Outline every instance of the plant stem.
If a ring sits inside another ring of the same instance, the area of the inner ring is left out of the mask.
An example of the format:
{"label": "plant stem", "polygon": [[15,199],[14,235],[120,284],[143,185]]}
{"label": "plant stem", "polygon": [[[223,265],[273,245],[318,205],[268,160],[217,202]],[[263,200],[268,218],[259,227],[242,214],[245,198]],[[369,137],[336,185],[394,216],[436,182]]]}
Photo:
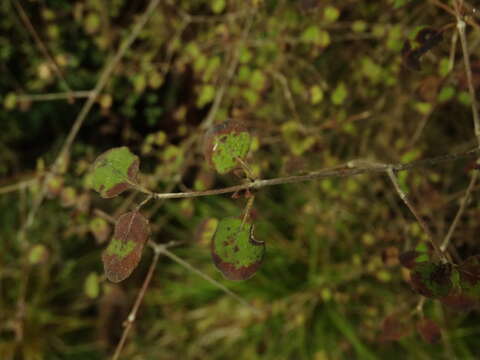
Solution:
{"label": "plant stem", "polygon": [[133,307],[127,319],[124,324],[124,330],[121,338],[115,350],[112,360],[116,360],[118,359],[126,341],[126,339],[136,318],[138,310],[142,302],[147,290],[153,275],[155,269],[159,260],[160,252],[154,250],[154,256],[149,268],[147,275],[144,280],[143,284],[139,293],[138,294]]}
{"label": "plant stem", "polygon": [[442,252],[437,244],[434,239],[434,237],[428,226],[419,214],[415,208],[401,188],[398,182],[398,180],[392,168],[390,168],[386,171],[389,177],[394,186],[394,187],[401,199],[409,209],[416,219],[426,234],[429,240],[433,247],[435,253],[438,258],[448,261],[447,256]]}
{"label": "plant stem", "polygon": [[[455,3],[455,13],[457,20],[457,28],[460,39],[464,62],[465,70],[467,77],[468,86],[472,104],[471,107],[475,134],[479,148],[480,148],[480,122],[475,90],[473,83],[472,73],[469,56],[468,46],[465,29],[465,23],[461,16],[460,9],[462,4]],[[463,198],[462,198],[460,206],[450,227],[440,247],[443,251],[447,249],[451,240],[453,233],[457,226],[461,217],[466,209],[467,204],[473,190],[478,179],[478,170],[474,170],[468,187]],[[479,165],[480,159],[477,159],[477,165]]]}
{"label": "plant stem", "polygon": [[236,300],[249,308],[256,313],[259,314],[259,310],[254,307],[244,299],[235,293],[219,282],[194,267],[173,253],[169,251],[166,247],[155,244],[159,247],[159,251],[171,259],[184,267],[189,270],[195,273],[199,276],[213,285],[219,288],[227,294]]}
{"label": "plant stem", "polygon": [[167,193],[153,193],[148,190],[143,191],[151,195],[156,199],[190,198],[233,193],[240,191],[252,189],[258,189],[270,186],[303,182],[335,177],[348,177],[362,174],[375,173],[384,173],[389,168],[396,172],[410,170],[415,168],[433,166],[461,159],[476,157],[480,153],[480,149],[477,148],[466,152],[457,154],[452,154],[429,158],[402,164],[383,164],[371,166],[362,166],[354,167],[347,165],[341,167],[327,168],[305,175],[291,176],[268,179],[259,179],[251,182],[218,189],[214,189],[202,191]]}

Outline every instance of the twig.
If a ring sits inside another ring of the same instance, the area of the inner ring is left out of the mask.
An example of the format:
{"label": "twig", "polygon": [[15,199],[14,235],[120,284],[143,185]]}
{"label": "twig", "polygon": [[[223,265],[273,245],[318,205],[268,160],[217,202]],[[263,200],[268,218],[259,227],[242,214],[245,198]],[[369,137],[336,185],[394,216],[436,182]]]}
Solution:
{"label": "twig", "polygon": [[205,120],[202,124],[203,128],[209,128],[212,124],[219,109],[227,88],[229,85],[232,79],[239,62],[240,49],[244,44],[247,38],[253,23],[254,15],[252,12],[249,17],[248,17],[239,42],[233,51],[232,57],[229,68],[228,68],[224,78],[224,80],[217,91],[216,95],[211,108]]}
{"label": "twig", "polygon": [[0,189],[0,194],[5,194],[11,192],[12,192],[23,189],[32,185],[36,183],[38,178],[35,178],[31,179],[22,181],[2,187]]}
{"label": "twig", "polygon": [[401,199],[409,209],[416,219],[418,223],[419,223],[423,230],[427,235],[428,239],[432,245],[436,255],[440,259],[444,259],[448,261],[447,257],[440,249],[435,241],[432,233],[428,226],[419,214],[415,208],[401,188],[399,184],[396,176],[392,168],[388,168],[387,173],[390,179],[393,184],[396,191]]}
{"label": "twig", "polygon": [[26,102],[45,101],[58,100],[76,98],[87,98],[91,95],[92,91],[74,91],[67,93],[61,93],[39,94],[31,94],[17,95],[17,100],[20,102]]}
{"label": "twig", "polygon": [[46,193],[46,185],[52,174],[56,173],[66,160],[73,142],[86,118],[113,71],[139,34],[152,14],[154,9],[158,6],[160,0],[151,0],[147,8],[134,27],[132,31],[129,35],[122,43],[116,54],[114,55],[113,59],[109,61],[102,72],[98,81],[77,117],[51,169],[51,173],[46,176],[39,195],[35,200],[28,215],[27,220],[24,226],[20,231],[20,235],[33,224],[34,219],[42,203]]}
{"label": "twig", "polygon": [[447,249],[448,245],[461,217],[465,211],[468,200],[478,179],[478,174],[479,176],[478,170],[475,170],[472,176],[468,187],[463,197],[459,208],[452,223],[451,224],[447,233],[440,247],[441,250],[444,251]]}
{"label": "twig", "polygon": [[157,248],[160,253],[162,253],[171,259],[187,269],[193,272],[205,280],[209,282],[213,285],[217,287],[236,300],[246,306],[253,311],[258,314],[260,313],[258,309],[254,307],[244,299],[235,293],[219,282],[194,267],[170,251],[164,246],[155,243],[151,244],[151,245]]}
{"label": "twig", "polygon": [[[474,130],[478,145],[480,149],[480,122],[476,97],[475,88],[473,84],[473,80],[469,56],[468,45],[465,30],[465,22],[462,20],[460,12],[460,5],[455,1],[455,13],[457,20],[457,28],[460,39],[468,85],[471,102],[472,115],[474,126]],[[478,179],[478,170],[474,170],[469,185],[461,202],[460,206],[450,227],[441,245],[441,249],[444,250],[448,248],[450,241],[459,221],[465,210],[472,192]],[[477,159],[477,166],[479,163],[479,159]]]}
{"label": "twig", "polygon": [[68,92],[66,97],[73,100],[71,93],[72,91],[67,82],[60,68],[53,57],[50,54],[47,48],[42,41],[37,33],[30,20],[26,14],[22,6],[18,0],[14,0],[13,3],[17,10],[22,21],[27,29],[30,33],[39,49],[48,61],[48,63],[53,72],[54,72],[63,84],[65,88]]}
{"label": "twig", "polygon": [[138,294],[133,307],[127,319],[124,324],[124,330],[121,338],[117,346],[114,354],[112,358],[114,360],[118,359],[126,341],[126,339],[136,318],[138,310],[142,302],[147,290],[158,262],[161,253],[154,248],[154,256],[149,268],[147,275],[144,280],[143,284],[139,293]]}
{"label": "twig", "polygon": [[457,13],[457,27],[459,35],[462,48],[465,70],[467,77],[468,86],[471,99],[471,106],[474,125],[475,136],[477,137],[477,141],[480,148],[480,122],[478,110],[478,105],[476,99],[475,88],[473,84],[473,79],[469,56],[468,46],[466,36],[465,29],[466,25],[464,21],[460,18],[460,14]]}
{"label": "twig", "polygon": [[402,164],[381,164],[378,166],[352,167],[348,165],[331,168],[327,168],[305,175],[282,177],[263,180],[259,179],[248,183],[217,189],[203,191],[187,192],[165,193],[153,193],[147,190],[146,194],[152,194],[153,198],[157,199],[188,198],[217,195],[237,192],[249,189],[259,189],[264,187],[303,182],[316,180],[335,177],[348,177],[362,174],[373,173],[384,173],[389,168],[396,172],[404,171],[416,168],[433,166],[461,159],[475,157],[480,154],[480,149],[477,148],[463,153],[446,155],[424,159]]}

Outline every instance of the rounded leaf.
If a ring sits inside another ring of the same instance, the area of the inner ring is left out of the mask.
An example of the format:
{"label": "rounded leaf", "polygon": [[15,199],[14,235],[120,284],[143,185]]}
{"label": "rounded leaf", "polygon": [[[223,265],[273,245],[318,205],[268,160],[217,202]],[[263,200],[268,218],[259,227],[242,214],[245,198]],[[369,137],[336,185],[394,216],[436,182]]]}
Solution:
{"label": "rounded leaf", "polygon": [[204,153],[205,157],[211,166],[215,168],[218,173],[224,174],[229,172],[239,167],[238,158],[243,159],[247,156],[251,142],[251,137],[244,125],[236,121],[230,120],[212,128],[205,134],[204,143]]}
{"label": "rounded leaf", "polygon": [[116,224],[114,234],[109,245],[104,251],[102,255],[102,259],[106,276],[111,282],[119,282],[127,278],[137,266],[140,261],[144,245],[148,238],[150,232],[148,220],[144,216],[137,212],[128,212],[119,217]]}
{"label": "rounded leaf", "polygon": [[215,265],[226,278],[230,280],[245,280],[253,276],[259,268],[264,257],[265,251],[265,243],[255,240],[253,236],[253,225],[248,223],[242,224],[242,220],[237,218],[227,218],[222,220],[218,223],[216,231],[212,239],[211,248],[212,259]]}
{"label": "rounded leaf", "polygon": [[91,171],[90,183],[95,190],[98,191],[103,198],[109,198],[114,197],[133,186],[137,181],[137,176],[139,168],[139,158],[130,151],[127,147],[120,147],[108,150],[97,158]]}
{"label": "rounded leaf", "polygon": [[94,217],[89,223],[89,229],[95,237],[96,241],[100,244],[106,241],[110,235],[111,231],[110,226],[106,220],[102,218],[98,217]]}

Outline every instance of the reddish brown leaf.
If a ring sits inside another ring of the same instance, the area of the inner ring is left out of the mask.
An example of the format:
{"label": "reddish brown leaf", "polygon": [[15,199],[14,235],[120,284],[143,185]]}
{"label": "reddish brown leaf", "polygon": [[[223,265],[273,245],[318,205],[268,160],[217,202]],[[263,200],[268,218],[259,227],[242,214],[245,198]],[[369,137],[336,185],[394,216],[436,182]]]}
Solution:
{"label": "reddish brown leaf", "polygon": [[116,224],[114,234],[109,245],[102,255],[102,260],[104,265],[105,273],[108,279],[113,282],[119,282],[125,279],[131,274],[138,264],[141,258],[143,247],[148,238],[150,231],[148,221],[144,216],[137,212],[129,212],[120,216]]}
{"label": "reddish brown leaf", "polygon": [[444,297],[439,300],[445,305],[455,310],[460,311],[466,311],[470,310],[476,306],[479,302],[474,298],[466,294],[458,293],[450,294]]}
{"label": "reddish brown leaf", "polygon": [[379,340],[381,342],[386,342],[395,341],[399,340],[404,337],[410,333],[411,329],[408,323],[405,318],[398,314],[392,314],[385,318],[382,324],[381,335],[380,333]]}
{"label": "reddish brown leaf", "polygon": [[441,331],[439,327],[433,320],[425,318],[417,323],[417,330],[421,336],[424,341],[430,344],[438,343],[441,339]]}

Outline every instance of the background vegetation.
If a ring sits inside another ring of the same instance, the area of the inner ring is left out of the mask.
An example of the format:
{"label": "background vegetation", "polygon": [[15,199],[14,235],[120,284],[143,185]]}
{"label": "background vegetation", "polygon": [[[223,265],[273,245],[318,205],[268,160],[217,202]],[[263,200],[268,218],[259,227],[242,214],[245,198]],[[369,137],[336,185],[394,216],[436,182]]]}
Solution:
{"label": "background vegetation", "polygon": [[[104,278],[101,256],[112,227],[107,220],[135,207],[145,196],[133,191],[108,201],[86,187],[85,176],[95,158],[110,147],[127,146],[141,158],[141,183],[158,192],[201,190],[239,184],[242,180],[234,175],[217,175],[202,157],[202,136],[206,128],[229,118],[244,121],[255,138],[247,161],[256,177],[266,178],[305,173],[357,159],[389,163],[398,163],[469,150],[476,146],[462,51],[456,30],[452,2],[397,0],[368,1],[262,0],[194,0],[162,1],[149,12],[150,17],[117,65],[114,56],[147,9],[148,1],[111,1],[13,0],[0,2],[0,122],[0,359],[104,359],[113,352],[123,331],[122,327],[141,286],[154,252],[146,247],[142,262],[130,278],[117,285]],[[166,257],[161,257],[121,357],[127,359],[478,359],[479,312],[457,312],[432,299],[424,301],[410,289],[408,270],[400,268],[397,257],[427,238],[385,174],[364,174],[260,189],[255,200],[256,238],[266,241],[267,252],[264,264],[253,278],[244,282],[225,281],[212,264],[204,220],[241,215],[246,201],[225,195],[191,199],[152,201],[141,210],[150,219],[153,240],[159,243],[182,242],[170,250],[199,270],[226,285],[259,310],[259,315],[198,275]],[[445,236],[465,194],[475,162],[465,159],[429,168],[418,168],[397,174],[401,185],[439,243]],[[450,240],[459,259],[480,253],[478,238],[480,209],[474,185],[472,198]],[[412,71],[403,64],[401,48],[423,28],[443,29],[443,40],[421,58],[421,71]],[[480,85],[478,13],[473,2],[463,4],[474,86]],[[443,334],[438,344],[425,343],[414,328],[423,314],[438,323]],[[89,100],[95,100],[70,147],[63,147],[78,114]],[[45,200],[39,203],[44,179],[48,179]],[[109,63],[116,65],[104,80],[101,75]],[[91,92],[103,80],[99,94]]]}

